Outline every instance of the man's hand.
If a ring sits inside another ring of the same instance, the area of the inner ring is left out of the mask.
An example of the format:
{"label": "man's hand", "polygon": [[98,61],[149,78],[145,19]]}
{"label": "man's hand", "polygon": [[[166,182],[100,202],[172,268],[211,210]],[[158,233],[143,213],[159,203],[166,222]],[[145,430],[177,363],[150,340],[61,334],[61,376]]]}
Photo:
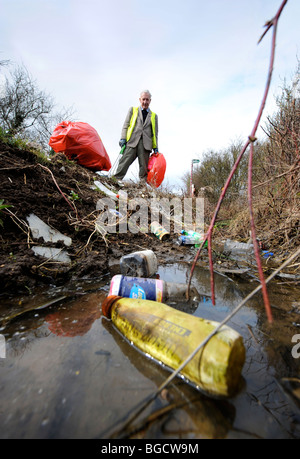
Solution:
{"label": "man's hand", "polygon": [[119,142],[119,146],[122,148],[126,143],[126,139],[121,139]]}
{"label": "man's hand", "polygon": [[156,149],[153,149],[154,154],[158,153],[159,152],[158,148],[154,148]]}

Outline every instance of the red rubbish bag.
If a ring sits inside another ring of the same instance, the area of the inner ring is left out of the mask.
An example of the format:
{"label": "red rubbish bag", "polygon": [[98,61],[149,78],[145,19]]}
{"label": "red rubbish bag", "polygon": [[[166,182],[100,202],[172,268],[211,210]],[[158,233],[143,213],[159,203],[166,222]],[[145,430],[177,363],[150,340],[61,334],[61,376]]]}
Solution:
{"label": "red rubbish bag", "polygon": [[49,146],[56,152],[63,152],[70,160],[74,160],[79,164],[94,171],[108,171],[111,167],[111,162],[100,137],[95,129],[87,123],[81,122],[62,121],[61,123],[56,126],[49,141]]}
{"label": "red rubbish bag", "polygon": [[157,188],[160,186],[164,179],[164,177],[166,169],[166,161],[164,155],[161,153],[155,153],[151,156],[150,156],[148,164],[148,168],[147,183]]}

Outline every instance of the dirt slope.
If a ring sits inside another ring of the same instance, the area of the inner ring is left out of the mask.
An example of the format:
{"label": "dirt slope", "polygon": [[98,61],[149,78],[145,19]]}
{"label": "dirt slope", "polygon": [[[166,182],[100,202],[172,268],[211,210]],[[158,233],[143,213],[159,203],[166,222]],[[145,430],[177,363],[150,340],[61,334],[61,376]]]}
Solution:
{"label": "dirt slope", "polygon": [[[2,204],[12,206],[0,211],[1,224],[0,229],[0,281],[1,295],[6,294],[31,291],[34,287],[49,283],[59,285],[78,278],[96,278],[107,272],[110,264],[117,263],[122,255],[137,250],[151,248],[162,261],[174,256],[174,249],[178,260],[187,254],[171,241],[161,243],[154,235],[142,233],[111,234],[104,239],[99,233],[95,232],[96,207],[97,201],[104,195],[99,191],[92,189],[95,179],[114,186],[115,191],[118,192],[118,187],[114,182],[70,161],[62,154],[58,154],[48,161],[41,162],[34,153],[14,148],[0,142],[0,200],[4,200]],[[32,212],[45,223],[72,239],[72,245],[66,249],[72,261],[68,264],[59,262],[49,261],[42,257],[35,255],[32,249],[38,245],[65,248],[62,242],[47,243],[43,240],[35,240],[32,236],[26,219]],[[135,184],[125,188],[129,197],[153,192],[149,186],[142,188]]]}

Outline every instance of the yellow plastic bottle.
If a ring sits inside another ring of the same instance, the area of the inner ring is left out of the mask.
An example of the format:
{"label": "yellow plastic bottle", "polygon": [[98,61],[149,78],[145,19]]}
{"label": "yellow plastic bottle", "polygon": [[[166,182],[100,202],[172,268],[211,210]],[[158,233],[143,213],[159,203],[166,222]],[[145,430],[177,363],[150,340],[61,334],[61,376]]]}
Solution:
{"label": "yellow plastic bottle", "polygon": [[[126,298],[111,295],[107,297],[102,306],[102,314],[111,320],[119,330],[129,341],[143,352],[174,370],[178,368],[207,336],[219,325],[215,322],[196,317],[155,301]],[[200,389],[211,395],[221,397],[229,397],[235,394],[240,386],[242,369],[245,359],[245,349],[241,335],[229,327],[224,325],[191,360],[182,370],[180,374]]]}

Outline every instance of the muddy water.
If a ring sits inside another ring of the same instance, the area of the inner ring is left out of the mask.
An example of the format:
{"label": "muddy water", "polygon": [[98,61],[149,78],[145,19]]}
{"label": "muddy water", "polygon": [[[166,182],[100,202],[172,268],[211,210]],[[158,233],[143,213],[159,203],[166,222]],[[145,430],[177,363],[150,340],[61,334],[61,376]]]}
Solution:
{"label": "muddy water", "polygon": [[[106,277],[93,284],[58,289],[54,287],[31,297],[30,304],[20,297],[6,303],[2,301],[0,309],[0,336],[5,342],[5,349],[0,348],[0,438],[109,438],[121,429],[129,415],[158,388],[169,375],[168,371],[133,348],[101,314],[100,306],[107,294],[110,278]],[[228,438],[300,438],[300,359],[292,341],[294,335],[300,334],[300,302],[299,287],[277,281],[269,286],[274,322],[271,326],[267,321],[262,301],[259,294],[240,310],[228,324],[243,336],[246,349],[246,362],[243,369],[241,389],[236,396],[228,400],[218,400],[207,397],[177,377],[146,409],[134,423],[134,429],[117,435],[134,438],[172,439]],[[209,272],[199,267],[195,271],[192,283],[202,295],[199,302],[172,306],[202,317],[222,321],[258,283],[252,278],[234,280],[216,273],[216,306],[210,303]],[[186,264],[161,266],[158,271],[162,279],[169,281],[186,282],[191,268]]]}

